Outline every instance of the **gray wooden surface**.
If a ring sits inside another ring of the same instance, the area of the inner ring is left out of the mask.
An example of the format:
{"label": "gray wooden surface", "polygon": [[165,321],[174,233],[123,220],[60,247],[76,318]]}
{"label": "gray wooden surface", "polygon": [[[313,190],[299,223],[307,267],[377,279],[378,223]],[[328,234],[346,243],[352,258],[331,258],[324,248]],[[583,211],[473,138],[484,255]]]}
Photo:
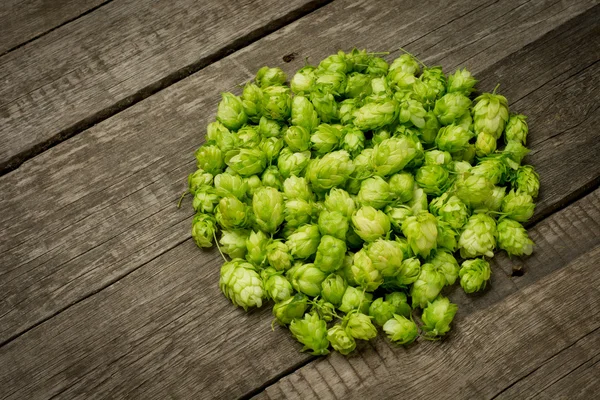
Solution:
{"label": "gray wooden surface", "polygon": [[[455,380],[453,397],[556,398],[570,393],[583,398],[599,388],[591,380],[598,368],[597,313],[582,324],[577,301],[597,301],[597,274],[590,268],[598,258],[600,216],[598,127],[600,6],[595,2],[458,1],[449,6],[404,1],[402,10],[386,1],[287,2],[289,9],[274,6],[275,2],[257,2],[249,13],[226,13],[218,35],[190,23],[216,4],[177,1],[173,8],[159,5],[140,17],[144,2],[113,1],[69,23],[55,21],[57,29],[1,57],[0,74],[18,78],[0,93],[0,140],[9,158],[21,153],[24,164],[0,177],[0,366],[0,398],[233,398],[250,396],[340,398],[376,390],[382,397],[403,389],[396,363],[408,359],[423,369],[417,381],[436,380],[436,370],[426,363],[441,357],[447,370],[468,355],[493,365],[476,373],[485,378],[493,374],[493,385],[484,390],[473,382]],[[234,309],[218,290],[218,252],[198,250],[189,237],[190,207],[175,208],[186,175],[194,169],[192,152],[203,140],[204,126],[213,119],[220,91],[234,90],[264,64],[280,66],[289,73],[301,67],[306,56],[312,61],[353,45],[379,51],[406,47],[429,64],[443,64],[446,71],[465,65],[481,80],[479,87],[487,91],[500,82],[500,91],[511,100],[511,109],[528,114],[531,130],[528,146],[533,150],[527,160],[540,171],[543,186],[531,230],[537,252],[525,260],[495,256],[491,288],[482,296],[467,296],[459,289],[448,294],[460,305],[454,332],[443,344],[419,344],[407,351],[392,346],[382,337],[348,359],[335,356],[319,359],[298,352],[299,346],[282,328],[271,332],[269,307],[247,313]],[[91,47],[69,50],[59,62],[81,55],[84,65],[90,54],[107,56],[116,49],[95,39],[100,33],[135,35],[150,58],[118,61],[107,70],[86,72],[81,78],[29,102],[24,109],[31,118],[1,115],[7,92],[17,97],[35,86],[26,76],[44,80],[54,73],[54,64],[18,71],[15,66],[52,56],[52,46],[59,50],[88,39]],[[535,354],[516,358],[504,345],[554,334],[557,327],[564,337]],[[146,93],[123,107],[117,97],[101,99],[105,83],[118,78],[116,70],[135,75],[136,87],[124,85],[119,96]],[[565,321],[546,321],[547,313],[522,317],[534,304],[554,304]],[[144,41],[161,22],[171,27],[168,44]],[[125,12],[111,33],[105,28],[118,9]],[[566,279],[571,292],[557,295],[556,281]],[[506,333],[506,338],[488,344],[490,329]],[[493,356],[508,358],[515,371],[504,370]],[[165,22],[162,17],[187,4],[186,12]],[[523,264],[526,274],[520,277],[511,277],[512,267]],[[439,387],[420,388],[422,396],[439,391]],[[284,64],[282,56],[297,52],[296,60]],[[465,340],[480,344],[464,354]],[[91,115],[97,124],[80,132]],[[470,364],[462,363],[455,371],[469,373]],[[178,79],[164,81],[174,71],[182,71]],[[50,140],[53,146],[44,152],[40,143]],[[148,93],[139,88],[152,86],[164,82]],[[92,95],[78,98],[83,87]],[[273,29],[273,33],[245,46]],[[229,48],[241,49],[226,57]],[[573,272],[587,277],[576,281]],[[190,62],[200,68],[182,68]]]}

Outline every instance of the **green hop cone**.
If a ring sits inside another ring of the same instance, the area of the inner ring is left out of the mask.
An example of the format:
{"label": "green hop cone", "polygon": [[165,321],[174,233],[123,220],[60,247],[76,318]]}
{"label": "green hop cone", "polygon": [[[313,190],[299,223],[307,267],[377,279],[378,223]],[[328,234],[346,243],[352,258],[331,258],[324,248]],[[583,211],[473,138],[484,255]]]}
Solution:
{"label": "green hop cone", "polygon": [[490,196],[478,210],[484,211],[486,210],[495,212],[500,210],[504,198],[506,194],[506,187],[501,187],[495,186]]}
{"label": "green hop cone", "polygon": [[507,143],[511,141],[517,141],[525,145],[528,132],[528,125],[526,121],[527,117],[523,115],[519,114],[515,114],[510,116],[505,128],[505,138]]}
{"label": "green hop cone", "polygon": [[323,71],[317,70],[315,74],[316,78],[315,85],[337,96],[343,94],[346,88],[346,83],[347,79],[346,74],[341,72],[329,71]]}
{"label": "green hop cone", "polygon": [[373,294],[366,292],[361,289],[352,286],[348,286],[342,298],[341,305],[339,306],[339,310],[346,313],[349,313],[354,310],[357,310],[362,313],[367,313],[373,298]]}
{"label": "green hop cone", "polygon": [[417,257],[411,257],[403,260],[400,270],[397,276],[397,283],[401,286],[407,286],[416,282],[419,277],[421,273],[421,264]]}
{"label": "green hop cone", "polygon": [[411,314],[412,310],[408,302],[407,295],[403,292],[392,292],[385,295],[385,301],[391,304],[394,308],[394,314],[402,315],[403,316],[409,318]]}
{"label": "green hop cone", "polygon": [[301,293],[296,293],[294,296],[275,304],[273,308],[273,314],[277,320],[282,325],[288,325],[294,320],[302,317],[305,313],[308,307],[308,300],[307,296]]}
{"label": "green hop cone", "polygon": [[497,226],[498,234],[498,246],[509,254],[518,256],[529,255],[533,252],[533,242],[529,237],[526,230],[519,222],[506,218],[500,221]]}
{"label": "green hop cone", "polygon": [[197,168],[205,171],[211,174],[215,175],[221,173],[225,165],[224,163],[222,151],[217,146],[213,145],[204,145],[196,150],[195,155],[197,162]]}
{"label": "green hop cone", "polygon": [[354,170],[354,165],[350,159],[349,154],[345,151],[341,150],[326,154],[323,158],[316,159],[307,172],[307,178],[311,184],[314,191],[325,191],[337,186],[343,185]]}
{"label": "green hop cone", "polygon": [[469,140],[474,136],[471,132],[463,127],[458,125],[450,124],[440,129],[436,138],[435,143],[438,149],[443,151],[447,151],[451,153],[454,153],[462,151],[466,149],[469,143]]}
{"label": "green hop cone", "polygon": [[427,305],[427,306],[423,311],[422,317],[421,317],[423,324],[422,328],[426,335],[433,338],[445,335],[450,329],[450,325],[458,309],[457,305],[452,303],[446,298],[440,295],[439,297]]}
{"label": "green hop cone", "polygon": [[252,83],[247,83],[244,87],[243,92],[241,98],[243,109],[249,120],[255,123],[259,122],[261,118],[261,104],[263,95],[262,91],[260,87]]}
{"label": "green hop cone", "polygon": [[226,297],[235,305],[243,308],[246,310],[250,307],[261,307],[263,298],[265,295],[264,287],[262,279],[251,264],[238,260],[233,260],[224,264],[221,269],[219,286]]}
{"label": "green hop cone", "polygon": [[[278,158],[280,152],[284,146],[284,140],[280,138],[273,137],[269,137],[262,140],[259,145],[259,148],[265,153],[268,163],[271,164]],[[278,174],[280,175],[279,171],[277,170]],[[276,168],[273,165],[272,168]]]}
{"label": "green hop cone", "polygon": [[460,236],[458,244],[460,251],[461,257],[466,258],[471,258],[484,255],[488,257],[493,257],[496,244],[497,229],[495,220],[490,216],[483,214],[475,214],[469,218]]}
{"label": "green hop cone", "polygon": [[337,307],[341,305],[343,297],[347,287],[346,281],[344,279],[341,275],[334,273],[328,276],[321,284],[321,295],[323,299]]}
{"label": "green hop cone", "polygon": [[193,198],[192,205],[196,212],[207,213],[213,213],[216,205],[220,199],[212,186],[206,185],[196,189],[195,194]]}
{"label": "green hop cone", "polygon": [[427,195],[424,190],[415,185],[415,189],[413,193],[413,197],[407,204],[411,209],[414,215],[418,214],[422,211],[427,211],[428,207],[428,202]]}
{"label": "green hop cone", "polygon": [[437,216],[439,220],[448,223],[453,229],[458,230],[462,228],[467,221],[470,215],[468,208],[465,203],[460,200],[457,196],[445,193],[444,195],[433,200],[430,204],[430,211]]}
{"label": "green hop cone", "polygon": [[475,132],[479,134],[483,132],[492,135],[497,139],[500,137],[509,118],[508,104],[507,100],[504,96],[493,93],[484,93],[475,99],[476,104],[474,106],[472,110]]}
{"label": "green hop cone", "polygon": [[420,77],[413,85],[413,91],[416,97],[427,107],[433,107],[436,100],[445,94],[446,88],[446,78],[442,71],[442,67],[433,67],[429,68],[424,68]]}
{"label": "green hop cone", "polygon": [[256,225],[265,232],[274,234],[284,220],[284,209],[283,194],[273,187],[264,187],[258,190],[257,190],[253,197],[252,206],[254,212]]}
{"label": "green hop cone", "polygon": [[525,222],[530,219],[534,212],[535,204],[532,197],[525,193],[518,193],[512,190],[503,198],[501,209],[505,216],[519,222]]}
{"label": "green hop cone", "polygon": [[214,143],[220,148],[223,153],[224,153],[236,147],[237,145],[237,140],[234,133],[230,132],[224,125],[218,121],[213,121],[207,125],[207,129],[206,138],[207,142]]}
{"label": "green hop cone", "polygon": [[455,125],[463,127],[466,130],[473,132],[473,120],[471,115],[470,112],[463,114],[460,118],[459,117],[455,123]]}
{"label": "green hop cone", "polygon": [[205,214],[199,214],[195,215],[193,219],[192,226],[192,237],[197,245],[200,247],[211,247],[214,236],[216,231],[215,220],[211,215]]}
{"label": "green hop cone", "polygon": [[403,54],[395,59],[390,66],[389,69],[390,72],[398,70],[414,75],[418,74],[420,71],[420,66],[417,60],[412,57],[411,55],[407,54]]}
{"label": "green hop cone", "polygon": [[201,169],[199,169],[192,173],[188,176],[188,192],[194,195],[198,189],[204,186],[211,186],[213,183],[213,175]]}
{"label": "green hop cone", "polygon": [[[231,196],[241,200],[245,198],[248,188],[247,182],[244,182],[243,178],[238,175],[229,174],[225,172],[214,177],[214,183],[216,194],[221,197]],[[260,178],[259,181],[260,184]]]}
{"label": "green hop cone", "polygon": [[372,76],[380,76],[378,77],[385,76],[388,72],[389,66],[387,62],[381,58],[377,57],[373,57],[369,59],[367,70],[366,69],[366,73]]}
{"label": "green hop cone", "polygon": [[342,132],[337,125],[320,124],[315,130],[310,138],[312,150],[319,156],[323,156],[338,148],[342,136]]}
{"label": "green hop cone", "polygon": [[443,250],[438,250],[434,256],[428,259],[428,263],[432,264],[437,270],[443,274],[446,280],[447,285],[453,285],[458,277],[460,267],[456,259],[451,252]]}
{"label": "green hop cone", "polygon": [[392,199],[392,193],[389,184],[382,178],[377,176],[363,180],[357,196],[357,202],[362,206],[370,206],[376,209],[383,209]]}
{"label": "green hop cone", "polygon": [[[261,183],[264,188],[268,187],[272,189],[279,190],[283,190],[283,179],[278,169],[274,166],[270,166],[264,171],[261,177]],[[258,187],[254,194],[259,191]]]}
{"label": "green hop cone", "polygon": [[346,99],[339,103],[339,119],[342,124],[346,126],[349,125],[353,125],[354,113],[363,103],[359,99],[349,98],[351,99]]}
{"label": "green hop cone", "polygon": [[335,306],[328,302],[323,299],[319,299],[314,302],[311,311],[318,313],[321,319],[325,320],[327,322],[331,322],[336,316],[335,310]]}
{"label": "green hop cone", "polygon": [[414,321],[405,317],[405,316],[395,314],[392,318],[387,321],[383,326],[383,331],[387,334],[389,339],[394,342],[401,345],[407,345],[413,342],[418,336],[418,329]]}
{"label": "green hop cone", "polygon": [[244,148],[253,148],[258,147],[262,139],[258,131],[255,126],[251,125],[246,125],[239,129],[236,135],[238,144],[239,147]]}
{"label": "green hop cone", "polygon": [[347,126],[342,129],[341,149],[347,151],[352,157],[356,157],[363,151],[365,144],[365,137],[362,131],[353,127]]}
{"label": "green hop cone", "polygon": [[263,89],[263,96],[261,105],[262,111],[264,116],[273,120],[280,121],[285,121],[290,117],[291,111],[291,104],[292,102],[289,88],[284,86],[270,86]]}
{"label": "green hop cone", "polygon": [[470,171],[473,175],[480,175],[486,177],[493,185],[504,184],[507,178],[508,174],[508,166],[504,161],[504,157],[491,156],[484,158],[480,159],[478,164],[473,167]]}
{"label": "green hop cone", "polygon": [[388,320],[392,319],[395,312],[395,307],[390,303],[386,301],[382,298],[377,298],[372,302],[370,306],[368,315],[373,318],[374,323],[379,326],[383,326]]}
{"label": "green hop cone", "polygon": [[327,71],[340,72],[345,74],[351,72],[353,67],[351,60],[347,58],[345,53],[341,50],[337,53],[329,56],[321,61],[317,69],[323,71]]}
{"label": "green hop cone", "polygon": [[414,253],[425,257],[429,256],[431,250],[435,249],[437,245],[437,235],[438,237],[437,222],[435,216],[425,211],[423,211],[416,215],[406,218],[402,227],[402,231],[407,239]]}
{"label": "green hop cone", "polygon": [[469,171],[473,167],[472,166],[469,162],[465,161],[452,161],[449,165],[449,169],[455,173],[458,174],[464,174],[464,173]]}
{"label": "green hop cone", "polygon": [[344,323],[346,327],[347,332],[355,339],[364,340],[371,340],[377,336],[377,330],[371,321],[369,316],[359,312],[354,312],[348,314],[344,319]]}
{"label": "green hop cone", "polygon": [[338,212],[347,218],[351,218],[356,210],[356,206],[355,202],[349,194],[349,193],[342,189],[337,188],[333,188],[328,193],[325,198],[324,205],[327,210],[333,212]]}
{"label": "green hop cone", "polygon": [[328,235],[323,235],[317,250],[314,265],[325,272],[332,272],[342,267],[346,250],[346,245],[345,241]]}
{"label": "green hop cone", "polygon": [[246,123],[248,119],[244,109],[242,100],[231,93],[226,92],[222,94],[222,99],[218,106],[216,119],[223,124],[227,128],[231,130],[236,131]]}
{"label": "green hop cone", "polygon": [[366,254],[370,259],[374,268],[380,271],[383,277],[391,277],[396,275],[400,270],[404,254],[401,244],[399,242],[390,240],[379,239],[366,245]]}
{"label": "green hop cone", "polygon": [[261,181],[260,177],[256,175],[255,175],[250,176],[245,178],[242,178],[243,184],[243,188],[246,188],[244,196],[248,197],[246,198],[251,198],[257,190],[263,187],[262,181]]}
{"label": "green hop cone", "polygon": [[363,105],[354,112],[354,125],[359,129],[363,131],[378,129],[390,124],[395,120],[398,112],[398,104],[394,99],[379,103],[367,103]]}
{"label": "green hop cone", "polygon": [[282,85],[286,83],[287,78],[284,72],[279,68],[271,68],[264,66],[258,70],[255,78],[255,82],[262,88],[270,86]]}
{"label": "green hop cone", "polygon": [[242,259],[245,257],[247,250],[246,245],[246,241],[250,235],[250,231],[246,230],[223,230],[219,241],[220,245],[220,249],[232,259]]}
{"label": "green hop cone", "polygon": [[[291,114],[291,121],[292,125],[304,128],[309,134],[313,132],[320,123],[318,115],[313,105],[307,97],[301,96],[295,96],[292,101]],[[302,149],[297,151],[303,151]]]}
{"label": "green hop cone", "polygon": [[354,98],[367,96],[371,94],[371,76],[356,72],[352,72],[347,78],[345,90],[345,94],[347,98]]}
{"label": "green hop cone", "polygon": [[286,147],[287,148],[282,149],[277,162],[277,166],[283,178],[287,178],[291,176],[300,176],[309,163],[311,155],[310,151],[294,152],[290,149]]}
{"label": "green hop cone", "polygon": [[401,236],[396,236],[395,241],[398,242],[403,253],[403,260],[405,260],[414,256],[414,254],[407,239]]}
{"label": "green hop cone", "polygon": [[279,271],[287,270],[291,268],[292,262],[292,258],[290,254],[288,246],[284,243],[279,241],[274,241],[267,245],[265,249],[267,260],[270,266]]}
{"label": "green hop cone", "polygon": [[425,151],[425,158],[424,165],[449,165],[452,161],[452,157],[450,153],[445,151],[435,150]]}
{"label": "green hop cone", "polygon": [[270,243],[270,239],[264,232],[260,231],[255,232],[251,232],[246,241],[246,247],[247,251],[246,256],[246,260],[252,264],[258,266],[262,266],[266,262],[267,252],[267,247]]}
{"label": "green hop cone", "polygon": [[312,203],[301,199],[296,199],[285,202],[284,207],[284,218],[288,226],[295,227],[299,227],[310,222],[313,209]]}
{"label": "green hop cone", "polygon": [[308,93],[312,90],[315,80],[314,72],[315,68],[307,65],[296,72],[296,73],[292,78],[290,82],[290,86],[293,92],[297,94]]}
{"label": "green hop cone", "polygon": [[444,274],[436,269],[432,264],[423,264],[421,268],[421,272],[417,280],[413,284],[411,290],[412,304],[413,308],[419,307],[421,308],[425,308],[429,302],[433,301],[438,296],[442,289],[446,284],[446,279]]}
{"label": "green hop cone", "polygon": [[356,347],[356,343],[353,337],[340,325],[336,324],[327,331],[327,337],[334,350],[338,351],[340,354],[347,355],[353,351]]}
{"label": "green hop cone", "polygon": [[357,210],[352,217],[352,222],[355,233],[363,240],[367,242],[372,242],[387,235],[391,228],[390,220],[384,212],[369,206],[364,206]]}
{"label": "green hop cone", "polygon": [[461,70],[456,70],[455,73],[448,76],[447,85],[447,93],[459,93],[465,96],[469,96],[472,92],[477,81],[471,74],[469,71],[464,68]]}
{"label": "green hop cone", "polygon": [[413,175],[409,173],[404,172],[392,175],[389,179],[389,189],[392,193],[394,198],[398,200],[401,203],[405,203],[412,199],[414,192],[415,185],[415,181]]}
{"label": "green hop cone", "polygon": [[285,301],[293,296],[293,289],[291,283],[279,272],[273,268],[267,268],[261,272],[264,284],[264,287],[267,297],[277,302]]}
{"label": "green hop cone", "polygon": [[308,224],[298,227],[288,238],[286,242],[292,256],[297,259],[305,259],[316,253],[321,239],[318,227],[317,225]]}
{"label": "green hop cone", "polygon": [[414,86],[417,80],[416,76],[412,73],[403,70],[399,68],[389,71],[387,78],[389,84],[392,88],[398,92],[407,92],[412,93],[413,86]]}
{"label": "green hop cone", "polygon": [[290,326],[290,330],[292,334],[298,341],[304,345],[302,351],[309,351],[314,355],[325,355],[329,353],[329,341],[327,337],[327,325],[325,321],[319,318],[317,313],[305,314],[304,319],[296,319],[291,322]]}
{"label": "green hop cone", "polygon": [[301,199],[306,201],[310,201],[314,199],[314,195],[309,187],[308,183],[304,177],[290,176],[283,183],[283,189],[285,198],[289,200],[294,199]]}
{"label": "green hop cone", "polygon": [[371,160],[374,150],[370,148],[362,150],[359,155],[354,158],[353,162],[354,166],[354,170],[347,182],[345,189],[352,194],[357,194],[360,189],[361,181],[371,176],[373,171],[371,164]]}
{"label": "green hop cone", "polygon": [[266,154],[261,150],[257,148],[248,149],[246,148],[242,148],[237,150],[231,150],[226,154],[225,159],[226,164],[236,173],[244,177],[262,173],[266,166],[267,162]]}
{"label": "green hop cone", "polygon": [[384,210],[390,221],[393,231],[399,234],[402,234],[402,225],[405,219],[410,216],[414,215],[412,209],[407,206],[399,206],[397,207],[387,206]]}
{"label": "green hop cone", "polygon": [[463,150],[456,152],[452,153],[453,159],[453,160],[458,161],[463,161],[467,162],[471,164],[475,162],[476,152],[476,148],[474,144],[468,143],[464,148]]}
{"label": "green hop cone", "polygon": [[419,133],[420,139],[424,144],[430,145],[434,143],[440,128],[440,124],[434,112],[432,111],[428,111],[424,118],[424,126],[420,129]]}
{"label": "green hop cone", "polygon": [[449,181],[449,172],[443,165],[424,165],[418,169],[415,175],[415,179],[418,185],[423,189],[426,194],[433,195],[441,195],[447,188]]}
{"label": "green hop cone", "polygon": [[411,99],[407,99],[400,102],[399,107],[399,122],[408,126],[414,126],[420,129],[425,126],[425,117],[427,112],[423,106],[419,101]]}
{"label": "green hop cone", "polygon": [[516,172],[513,183],[514,187],[516,187],[516,192],[520,194],[527,194],[534,198],[538,196],[540,185],[539,176],[532,166],[528,165],[520,166]]}
{"label": "green hop cone", "polygon": [[322,123],[329,123],[334,121],[338,119],[338,105],[333,94],[325,90],[320,89],[314,90],[310,93],[310,99]]}
{"label": "green hop cone", "polygon": [[502,153],[507,156],[507,162],[512,168],[516,170],[520,165],[523,159],[530,151],[519,141],[508,141],[506,146]]}
{"label": "green hop cone", "polygon": [[496,151],[497,145],[497,141],[495,137],[491,134],[484,132],[480,132],[477,136],[475,147],[477,156],[482,157],[488,156]]}
{"label": "green hop cone", "polygon": [[345,241],[346,237],[349,227],[348,218],[339,212],[335,211],[329,211],[325,210],[320,213],[318,221],[319,230],[322,236],[328,235],[344,241]]}
{"label": "green hop cone", "polygon": [[465,114],[468,113],[471,105],[471,100],[466,96],[460,93],[453,92],[446,94],[436,101],[435,106],[433,111],[442,125],[448,125],[452,124]]}
{"label": "green hop cone", "polygon": [[280,125],[279,122],[265,117],[263,115],[260,119],[257,131],[262,137],[267,138],[273,138],[271,137],[279,138],[285,129],[285,125]]}
{"label": "green hop cone", "polygon": [[298,264],[287,271],[287,277],[296,291],[303,293],[311,297],[315,297],[319,295],[321,291],[321,285],[327,276],[327,275],[313,264]]}
{"label": "green hop cone", "polygon": [[488,262],[483,259],[472,259],[470,260],[465,260],[462,264],[459,274],[460,278],[460,283],[466,294],[467,293],[472,293],[483,290],[486,286],[487,282],[490,278],[491,274],[491,270]]}
{"label": "green hop cone", "polygon": [[247,205],[234,197],[222,197],[216,208],[215,216],[216,220],[223,229],[234,229],[247,227],[250,223],[250,211]]}
{"label": "green hop cone", "polygon": [[375,146],[372,154],[371,163],[375,174],[381,176],[388,176],[397,173],[402,169],[417,156],[418,149],[413,140],[405,136],[395,137],[384,140],[379,144]]}
{"label": "green hop cone", "polygon": [[450,226],[451,225],[438,219],[437,226],[438,231],[437,242],[437,249],[444,249],[452,252],[456,250],[457,246],[457,242],[458,232]]}
{"label": "green hop cone", "polygon": [[459,175],[455,183],[455,195],[466,204],[474,207],[483,204],[491,195],[494,188],[493,184],[486,176],[470,174],[470,173]]}
{"label": "green hop cone", "polygon": [[354,280],[357,284],[369,292],[376,290],[383,282],[383,277],[380,271],[374,266],[372,261],[365,250],[363,249],[355,253],[353,263],[351,270]]}

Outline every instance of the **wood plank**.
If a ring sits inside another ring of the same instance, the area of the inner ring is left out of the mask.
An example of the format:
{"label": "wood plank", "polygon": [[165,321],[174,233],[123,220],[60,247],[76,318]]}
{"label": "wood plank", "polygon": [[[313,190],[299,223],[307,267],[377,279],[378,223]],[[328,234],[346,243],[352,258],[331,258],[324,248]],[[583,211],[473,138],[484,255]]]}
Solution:
{"label": "wood plank", "polygon": [[[600,327],[600,270],[596,267],[600,259],[600,245],[596,247],[564,268],[487,309],[468,316],[445,341],[437,342],[422,342],[407,348],[396,347],[380,337],[355,356],[346,358],[337,353],[314,362],[283,378],[281,382],[294,380],[298,375],[309,376],[308,369],[315,370],[317,365],[338,364],[338,369],[349,369],[359,362],[379,364],[379,371],[371,376],[359,376],[359,380],[345,381],[346,386],[332,396],[311,389],[329,380],[331,372],[314,375],[314,380],[305,381],[295,388],[307,399],[352,398],[360,399],[369,398],[386,399],[406,397],[415,398],[495,398],[507,387],[525,377],[534,374],[562,351],[568,351],[580,341],[593,340]],[[286,398],[287,393],[278,389],[279,382],[256,397],[261,399]],[[598,347],[593,345],[581,349],[584,359],[592,360],[598,353]],[[590,387],[597,386],[597,376],[580,375],[581,380]],[[584,396],[576,397],[572,394],[567,398],[590,398]],[[320,367],[322,371],[331,371],[331,368]],[[526,398],[520,395],[506,398]]]}
{"label": "wood plank", "polygon": [[50,2],[39,0],[4,0],[0,5],[0,39],[0,56],[25,43],[31,41],[60,26],[112,0],[57,0]]}
{"label": "wood plank", "polygon": [[[305,55],[315,60],[335,51],[341,38],[330,44],[319,38],[305,44],[296,39],[333,26],[331,37],[345,31],[345,15],[353,13],[372,28],[371,43],[361,42],[365,47],[390,46],[397,40],[390,36],[381,42],[379,28],[385,19],[403,27],[411,17],[410,13],[380,15],[367,1],[360,8],[354,3],[336,2],[280,31],[188,78],[30,161],[17,170],[0,178],[0,232],[8,239],[0,243],[0,264],[8,266],[0,271],[0,290],[4,295],[0,303],[0,343],[7,341],[82,299],[109,285],[142,265],[181,243],[189,237],[188,228],[191,212],[173,207],[178,195],[183,189],[182,178],[193,169],[192,152],[201,140],[202,127],[210,121],[217,104],[219,91],[230,90],[265,63],[278,66],[281,55],[293,51],[299,52],[297,59],[283,67],[289,72],[301,67]],[[597,43],[588,39],[595,34],[589,23],[599,14],[596,8],[551,34],[551,51],[561,51],[566,62],[548,72],[552,56],[546,50],[545,40],[531,46],[509,65],[518,65],[521,60],[529,61],[530,69],[516,68],[510,77],[501,81],[517,80],[523,92],[513,91],[512,95],[518,98],[534,90],[526,82],[541,74],[547,78],[581,70],[597,53]],[[596,162],[583,175],[574,163],[566,176],[572,176],[567,189],[562,181],[555,187],[551,181],[565,174],[556,147],[550,147],[530,158],[533,163],[538,164],[537,156],[547,160],[541,201],[551,207],[557,206],[572,193],[573,187],[585,187],[599,174]],[[413,26],[417,36],[429,42],[428,33],[445,23],[460,28],[464,23],[460,16],[467,14],[469,2],[461,2],[448,10],[431,7],[433,14],[420,25]],[[584,144],[573,150],[568,143],[561,148],[561,157],[578,158],[580,163],[594,160],[598,150],[594,126],[583,124],[578,131],[577,142]],[[489,66],[487,53],[482,53],[480,58],[471,59],[469,66],[484,80],[502,65]],[[558,89],[554,86],[542,86],[543,93],[554,93],[568,86],[582,91],[599,78],[593,76],[587,82],[564,80]],[[596,91],[589,96],[575,97],[564,103],[583,109],[596,103]],[[548,137],[561,133],[547,123],[541,130],[532,124],[531,138]],[[499,275],[495,284],[508,292],[514,290],[513,284]],[[497,15],[487,15],[488,23],[509,14],[513,7],[497,11]],[[581,55],[571,43],[587,43],[588,51]],[[530,53],[547,55],[536,60],[529,60]],[[569,40],[554,39],[574,30]],[[532,41],[544,32],[528,32]],[[526,104],[518,110],[530,114]],[[232,72],[223,77],[223,70]],[[538,208],[549,212],[553,208]],[[480,301],[490,301],[484,296]]]}
{"label": "wood plank", "polygon": [[274,0],[255,2],[248,0],[241,1],[145,0],[121,0],[112,2],[0,58],[0,77],[11,77],[0,88],[0,171],[16,167],[24,160],[50,146],[96,123],[264,35],[331,0],[293,0],[282,3]]}
{"label": "wood plank", "polygon": [[[0,397],[37,399],[51,396],[97,398],[134,397],[141,398],[190,397],[236,397],[253,393],[265,383],[276,381],[312,358],[299,352],[300,346],[284,328],[270,329],[271,315],[268,307],[246,313],[233,307],[220,293],[217,284],[220,260],[216,250],[202,253],[188,240],[93,296],[87,298],[0,348],[0,364],[7,367],[0,371]],[[304,399],[307,381],[320,393],[326,383],[328,393],[340,397],[362,384],[373,382],[390,371],[405,371],[395,365],[396,358],[406,356],[405,351],[392,346],[381,336],[375,343],[361,343],[357,354],[346,359],[337,355],[307,365],[268,389],[266,393],[295,394]],[[541,259],[549,258],[549,272],[568,264],[581,266],[578,260],[584,260],[597,270],[592,261],[600,254],[600,232],[577,229],[587,219],[600,224],[600,188],[598,190],[537,224],[531,231],[538,237],[538,246],[532,258],[525,261],[526,276]],[[600,319],[589,313],[577,313],[583,322],[564,319],[560,311],[550,316],[538,307],[560,307],[544,298],[536,297],[535,293],[551,293],[565,306],[579,310],[595,310],[595,304],[588,304],[585,299],[576,301],[568,296],[586,296],[600,300],[595,279],[572,267],[565,273],[563,268],[541,285],[533,284],[512,295],[512,300],[497,302],[493,307],[509,315],[515,302],[538,319],[548,319],[559,335],[566,335],[564,340],[548,338],[566,346],[574,325],[582,330]],[[487,311],[474,314],[469,310],[489,309],[488,304],[476,300],[471,308],[464,307],[473,299],[451,296],[461,305],[450,339],[439,346],[420,343],[415,346],[419,358],[424,357],[433,364],[451,349],[489,349],[481,343],[467,345],[473,334],[480,331],[495,339],[505,325],[520,331],[514,324],[521,323],[545,329],[516,313],[510,317],[511,322],[486,327],[479,316],[495,315]],[[560,240],[581,244],[560,258],[548,256]],[[570,287],[570,279],[586,285],[597,292]],[[493,282],[489,290],[481,299],[492,296],[497,288]],[[502,269],[494,265],[494,277],[502,276]],[[556,225],[562,230],[552,232],[544,227]],[[573,220],[575,224],[560,224],[566,219]],[[420,369],[411,366],[410,370],[419,373]],[[550,281],[565,289],[556,289]],[[591,235],[596,241],[584,240]],[[325,380],[316,385],[319,376]]]}

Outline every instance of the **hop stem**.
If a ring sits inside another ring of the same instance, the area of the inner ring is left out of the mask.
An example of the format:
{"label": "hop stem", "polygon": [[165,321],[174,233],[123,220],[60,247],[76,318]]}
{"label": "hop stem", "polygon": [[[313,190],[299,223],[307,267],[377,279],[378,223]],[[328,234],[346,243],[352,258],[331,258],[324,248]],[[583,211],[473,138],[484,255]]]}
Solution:
{"label": "hop stem", "polygon": [[399,51],[400,50],[405,53],[409,55],[419,62],[424,68],[427,68],[427,65],[424,63],[418,58],[411,53],[404,49],[405,48],[399,47]]}
{"label": "hop stem", "polygon": [[216,232],[214,231],[213,231],[213,236],[215,241],[216,247],[217,245],[218,250],[225,262],[228,262],[227,258],[225,256],[221,250],[216,236]]}
{"label": "hop stem", "polygon": [[182,207],[181,206],[181,204],[184,198],[189,192],[190,191],[186,191],[184,192],[183,192],[178,202],[177,207],[178,208]]}

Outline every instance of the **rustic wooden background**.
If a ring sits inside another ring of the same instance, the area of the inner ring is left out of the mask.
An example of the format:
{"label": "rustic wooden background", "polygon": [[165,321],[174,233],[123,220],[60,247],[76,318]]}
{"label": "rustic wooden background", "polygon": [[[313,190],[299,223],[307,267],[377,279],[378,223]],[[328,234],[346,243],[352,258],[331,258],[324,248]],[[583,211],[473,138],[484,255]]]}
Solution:
{"label": "rustic wooden background", "polygon": [[[600,393],[600,119],[600,3],[596,0],[460,0],[455,2],[370,0],[203,0],[4,0],[0,5],[0,397],[4,399],[97,398],[361,398],[592,398]],[[270,306],[247,313],[234,307],[218,292],[219,260],[216,250],[200,251],[190,238],[191,207],[175,208],[187,174],[194,170],[193,151],[202,143],[206,124],[213,119],[220,91],[233,90],[263,65],[280,66],[290,74],[304,63],[353,46],[397,54],[400,45],[430,64],[442,64],[447,72],[464,65],[480,79],[479,89],[491,90],[498,82],[512,109],[530,116],[529,162],[541,174],[542,188],[536,213],[528,228],[537,245],[534,254],[525,260],[494,257],[492,285],[482,296],[467,296],[458,289],[449,295],[461,306],[451,335],[442,342],[423,342],[404,350],[381,338],[361,345],[355,355],[318,358],[299,352],[300,347],[285,329],[270,330]],[[516,267],[524,268],[524,276],[512,276]]]}

